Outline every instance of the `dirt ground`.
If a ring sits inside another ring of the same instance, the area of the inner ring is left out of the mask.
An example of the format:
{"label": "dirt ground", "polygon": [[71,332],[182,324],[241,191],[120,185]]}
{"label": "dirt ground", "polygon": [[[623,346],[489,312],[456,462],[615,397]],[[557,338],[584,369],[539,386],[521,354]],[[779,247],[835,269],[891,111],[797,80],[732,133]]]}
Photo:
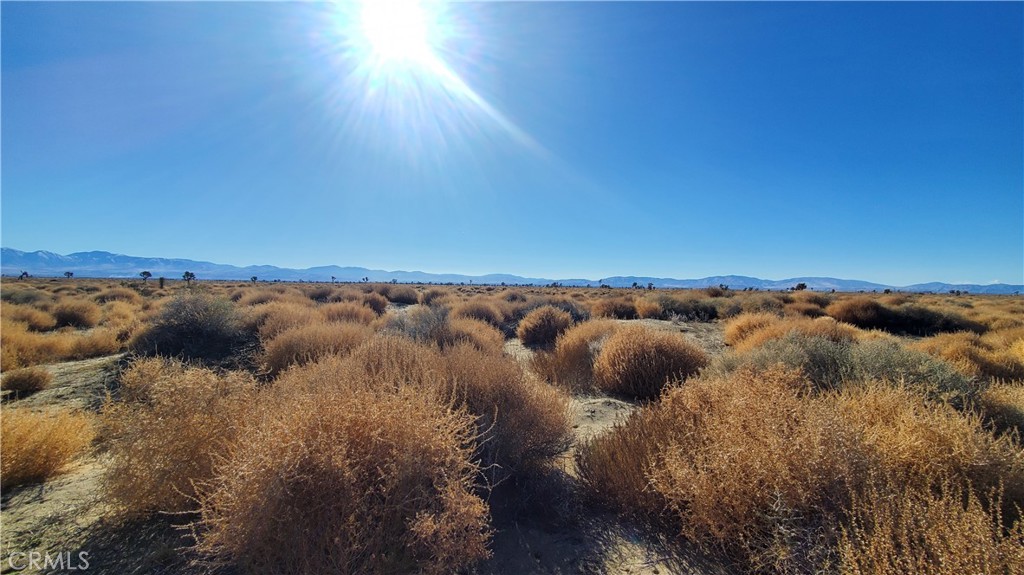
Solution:
{"label": "dirt ground", "polygon": [[[573,397],[570,407],[575,440],[556,468],[546,475],[517,485],[497,486],[489,496],[495,533],[492,545],[493,556],[475,569],[480,575],[557,574],[714,574],[730,572],[692,549],[654,537],[585,501],[577,484],[573,454],[579,446],[627,418],[637,405],[611,397],[590,395]],[[140,522],[123,522],[113,519],[103,501],[100,487],[105,465],[103,453],[93,453],[75,463],[67,472],[43,484],[5,490],[0,497],[0,552],[4,558],[11,551],[89,552],[89,573],[118,574],[172,574],[199,573],[199,569],[188,564],[189,537],[172,526],[189,522],[188,516],[159,516]],[[8,394],[3,397],[3,405],[42,409],[59,406],[97,411],[114,385],[123,355],[46,366],[55,377],[48,389],[21,399]],[[651,328],[683,332],[713,355],[724,351],[720,324],[640,320]],[[515,339],[506,343],[506,351],[528,367],[532,352]],[[0,567],[1,574],[16,572],[5,562]],[[504,496],[514,488],[516,497]]]}

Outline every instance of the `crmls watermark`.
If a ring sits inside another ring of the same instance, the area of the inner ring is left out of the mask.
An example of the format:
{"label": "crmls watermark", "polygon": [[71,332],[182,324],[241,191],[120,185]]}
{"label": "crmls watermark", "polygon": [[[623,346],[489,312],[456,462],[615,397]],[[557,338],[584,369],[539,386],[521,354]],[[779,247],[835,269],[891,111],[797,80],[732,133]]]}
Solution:
{"label": "crmls watermark", "polygon": [[76,554],[69,552],[58,552],[54,553],[34,551],[27,552],[10,552],[3,562],[4,566],[16,571],[20,571],[28,569],[54,571],[76,571],[89,569],[89,552],[83,551]]}

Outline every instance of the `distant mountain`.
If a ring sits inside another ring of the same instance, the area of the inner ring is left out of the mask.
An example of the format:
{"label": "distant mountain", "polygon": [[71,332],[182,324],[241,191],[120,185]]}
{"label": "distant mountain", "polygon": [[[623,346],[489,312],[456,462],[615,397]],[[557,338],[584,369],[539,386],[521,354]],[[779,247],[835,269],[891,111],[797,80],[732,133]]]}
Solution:
{"label": "distant mountain", "polygon": [[735,289],[785,290],[803,282],[811,290],[848,292],[893,290],[942,293],[955,290],[987,294],[1011,294],[1024,292],[1024,285],[994,284],[989,285],[929,283],[900,287],[855,280],[820,277],[804,277],[774,280],[732,275],[690,279],[620,276],[592,280],[531,278],[505,274],[474,276],[458,274],[439,274],[416,271],[396,271],[376,270],[359,267],[322,266],[305,269],[292,269],[266,265],[258,265],[243,267],[184,259],[136,257],[100,251],[80,252],[64,255],[44,251],[26,252],[3,247],[0,251],[0,270],[4,276],[16,276],[25,270],[33,276],[58,277],[69,271],[80,277],[136,278],[143,269],[156,277],[180,278],[184,271],[191,271],[200,279],[242,280],[247,282],[253,275],[262,280],[329,282],[333,278],[341,282],[360,282],[364,277],[373,282],[440,283],[546,285],[556,282],[564,286],[608,285],[614,287],[646,286],[650,284],[660,288],[699,288],[722,285]]}

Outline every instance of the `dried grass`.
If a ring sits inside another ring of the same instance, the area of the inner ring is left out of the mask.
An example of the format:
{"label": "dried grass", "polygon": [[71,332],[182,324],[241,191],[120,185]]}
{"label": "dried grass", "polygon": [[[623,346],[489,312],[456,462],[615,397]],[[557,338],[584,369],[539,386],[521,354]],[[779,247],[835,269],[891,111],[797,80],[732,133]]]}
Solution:
{"label": "dried grass", "polygon": [[572,325],[572,318],[570,314],[552,306],[547,305],[535,309],[528,313],[519,323],[516,334],[525,346],[533,348],[541,348],[553,346],[558,336]]}
{"label": "dried grass", "polygon": [[695,374],[709,362],[705,352],[678,333],[657,331],[641,326],[626,326],[614,333],[605,343],[594,364],[593,370],[595,381],[598,387],[609,393],[644,399],[656,398],[671,380],[682,381]]}
{"label": "dried grass", "polygon": [[24,393],[32,393],[40,391],[46,388],[52,381],[53,377],[50,371],[41,367],[29,367],[7,372],[3,375],[2,382],[0,382],[0,389]]}
{"label": "dried grass", "polygon": [[271,376],[276,375],[288,367],[294,365],[301,365],[312,362],[329,355],[343,355],[350,352],[372,336],[374,332],[372,328],[361,324],[332,322],[327,324],[318,323],[290,328],[264,343],[264,352],[262,362],[264,368]]}
{"label": "dried grass", "polygon": [[70,462],[89,448],[95,435],[92,419],[88,415],[62,410],[55,410],[40,412],[17,408],[4,408],[0,420],[0,442],[3,448],[3,456],[0,460],[0,476],[4,490],[26,484],[43,482],[64,470]]}
{"label": "dried grass", "polygon": [[244,432],[248,440],[235,444],[202,496],[201,519],[194,527],[198,552],[214,565],[228,564],[244,573],[449,573],[463,569],[488,556],[488,507],[473,491],[478,469],[471,459],[475,428],[469,415],[445,406],[419,390],[404,388],[383,393],[360,389],[312,394],[291,392],[277,395]]}
{"label": "dried grass", "polygon": [[215,460],[225,453],[238,435],[238,426],[244,422],[255,399],[256,387],[251,377],[235,371],[220,375],[207,369],[189,367],[175,360],[149,358],[137,360],[121,375],[120,400],[109,400],[101,413],[101,430],[111,457],[104,485],[110,503],[126,516],[137,516],[157,511],[178,512],[196,508],[197,482],[213,478]]}
{"label": "dried grass", "polygon": [[572,326],[558,338],[553,351],[540,351],[534,355],[532,366],[535,371],[550,382],[570,391],[589,391],[595,389],[593,370],[594,362],[605,340],[620,327],[614,320],[592,320]]}

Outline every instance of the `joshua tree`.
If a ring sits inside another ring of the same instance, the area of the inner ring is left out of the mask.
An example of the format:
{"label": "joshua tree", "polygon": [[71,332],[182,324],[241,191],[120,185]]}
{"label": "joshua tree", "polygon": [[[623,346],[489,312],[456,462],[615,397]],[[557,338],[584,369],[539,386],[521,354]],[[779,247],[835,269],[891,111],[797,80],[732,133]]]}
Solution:
{"label": "joshua tree", "polygon": [[26,279],[31,277],[29,273],[26,271],[22,271],[19,277],[19,281],[20,280]]}
{"label": "joshua tree", "polygon": [[256,282],[257,284],[258,278],[257,276],[252,276],[250,279],[250,280],[255,286]]}
{"label": "joshua tree", "polygon": [[145,282],[152,276],[151,272],[147,271],[143,271],[139,273],[140,277],[142,277],[143,281]]}
{"label": "joshua tree", "polygon": [[795,285],[793,289],[795,291],[802,291],[807,289],[807,284],[802,282],[799,283]]}
{"label": "joshua tree", "polygon": [[73,277],[74,273],[69,271],[65,271],[63,275],[66,277],[64,278],[70,279]]}
{"label": "joshua tree", "polygon": [[196,279],[196,277],[194,273],[189,271],[185,271],[182,277],[190,287],[192,281]]}
{"label": "joshua tree", "polygon": [[336,278],[335,276],[331,276],[331,282],[334,283],[336,282]]}

